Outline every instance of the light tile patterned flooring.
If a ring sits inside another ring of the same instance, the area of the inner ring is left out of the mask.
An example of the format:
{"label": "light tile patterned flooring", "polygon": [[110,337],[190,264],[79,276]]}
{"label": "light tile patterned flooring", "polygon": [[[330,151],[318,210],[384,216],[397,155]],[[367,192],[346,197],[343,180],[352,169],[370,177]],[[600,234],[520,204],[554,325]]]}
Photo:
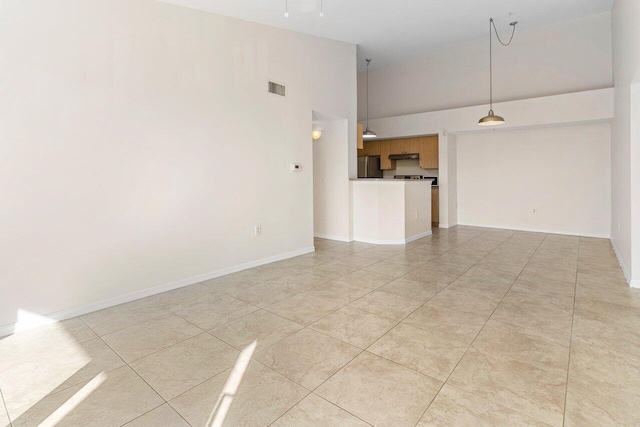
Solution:
{"label": "light tile patterned flooring", "polygon": [[34,426],[42,422],[63,425],[194,426],[215,425],[226,415],[225,425],[324,426],[481,426],[563,426],[640,425],[640,292],[628,288],[608,240],[457,226],[404,246],[380,246],[317,240],[315,253],[253,269],[90,314],[0,340],[1,425]]}

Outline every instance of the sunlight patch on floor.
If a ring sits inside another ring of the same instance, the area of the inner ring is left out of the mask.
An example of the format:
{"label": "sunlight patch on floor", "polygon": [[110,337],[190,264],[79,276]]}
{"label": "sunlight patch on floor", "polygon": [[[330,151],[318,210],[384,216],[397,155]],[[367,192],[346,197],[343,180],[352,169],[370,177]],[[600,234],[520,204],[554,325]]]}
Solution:
{"label": "sunlight patch on floor", "polygon": [[206,425],[208,427],[222,427],[242,380],[257,345],[256,340],[242,351],[235,364],[215,405],[210,415]]}

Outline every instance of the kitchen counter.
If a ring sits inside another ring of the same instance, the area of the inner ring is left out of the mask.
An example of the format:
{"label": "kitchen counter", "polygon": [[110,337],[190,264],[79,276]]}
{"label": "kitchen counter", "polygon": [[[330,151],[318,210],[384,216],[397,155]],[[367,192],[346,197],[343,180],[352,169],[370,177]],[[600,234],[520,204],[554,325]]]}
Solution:
{"label": "kitchen counter", "polygon": [[431,191],[425,191],[427,185],[431,187],[432,179],[416,180],[374,179],[356,179],[351,181],[353,193],[354,213],[354,240],[362,242],[380,244],[404,244],[431,234]]}
{"label": "kitchen counter", "polygon": [[434,179],[424,179],[408,180],[388,178],[360,178],[356,179],[350,179],[350,181],[355,182],[386,182],[403,183],[410,182],[423,183],[427,183],[431,184]]}

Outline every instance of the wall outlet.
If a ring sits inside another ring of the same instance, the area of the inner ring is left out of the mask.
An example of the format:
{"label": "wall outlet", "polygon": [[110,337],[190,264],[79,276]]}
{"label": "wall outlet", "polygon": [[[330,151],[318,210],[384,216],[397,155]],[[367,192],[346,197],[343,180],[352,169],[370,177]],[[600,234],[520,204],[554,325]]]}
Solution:
{"label": "wall outlet", "polygon": [[415,214],[415,219],[418,219],[419,215],[418,211],[416,211]]}
{"label": "wall outlet", "polygon": [[532,211],[533,214],[537,213],[536,212],[536,208],[533,208]]}
{"label": "wall outlet", "polygon": [[261,226],[262,225],[255,225],[255,236],[260,236],[262,231]]}

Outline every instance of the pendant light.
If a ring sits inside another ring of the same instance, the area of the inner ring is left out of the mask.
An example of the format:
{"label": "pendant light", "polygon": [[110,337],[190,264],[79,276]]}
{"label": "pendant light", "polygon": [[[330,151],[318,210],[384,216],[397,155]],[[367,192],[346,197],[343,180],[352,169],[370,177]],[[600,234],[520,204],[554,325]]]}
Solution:
{"label": "pendant light", "polygon": [[490,47],[489,51],[490,55],[490,109],[487,116],[483,117],[479,120],[478,125],[483,126],[494,126],[504,124],[505,122],[504,118],[500,116],[494,114],[492,106],[493,97],[492,96],[493,89],[492,68],[492,29],[494,30],[499,41],[503,46],[508,46],[512,42],[515,31],[515,27],[517,23],[517,21],[510,24],[513,28],[513,31],[510,39],[508,43],[503,43],[500,38],[494,23],[492,17],[489,22],[489,35]]}
{"label": "pendant light", "polygon": [[362,136],[366,139],[371,139],[377,137],[377,134],[368,128],[368,117],[369,105],[368,101],[369,97],[369,89],[368,91],[369,85],[368,83],[369,79],[369,66],[372,59],[366,59],[367,64],[366,77],[366,108],[367,106],[366,113],[366,126]]}

